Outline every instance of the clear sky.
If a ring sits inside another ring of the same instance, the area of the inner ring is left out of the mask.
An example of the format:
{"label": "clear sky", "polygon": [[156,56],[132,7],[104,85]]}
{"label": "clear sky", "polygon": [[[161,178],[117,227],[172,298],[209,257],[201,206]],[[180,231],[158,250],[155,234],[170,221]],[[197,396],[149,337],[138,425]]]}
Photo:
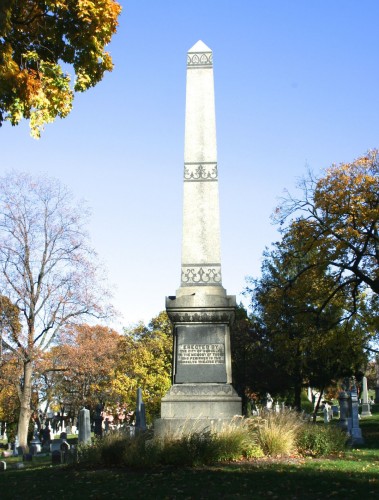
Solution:
{"label": "clear sky", "polygon": [[239,295],[245,285],[245,275],[259,276],[263,249],[278,238],[277,230],[270,222],[270,216],[285,188],[293,191],[297,180],[305,173],[307,164],[316,174],[331,164],[352,160],[379,145],[379,1],[373,0],[121,0],[123,8],[118,31],[109,48],[116,66],[97,87],[77,96],[71,116],[47,126],[39,142],[30,137],[27,122],[15,128],[6,123],[0,130],[0,173],[12,168],[33,173],[46,173],[61,180],[79,198],[84,198],[94,210],[90,230],[93,246],[108,269],[115,307],[124,315],[119,325],[129,325],[140,320],[147,321],[164,309],[165,296],[174,294],[180,283],[180,269],[186,58],[186,51],[200,39],[213,49],[220,193],[223,284],[229,294]]}

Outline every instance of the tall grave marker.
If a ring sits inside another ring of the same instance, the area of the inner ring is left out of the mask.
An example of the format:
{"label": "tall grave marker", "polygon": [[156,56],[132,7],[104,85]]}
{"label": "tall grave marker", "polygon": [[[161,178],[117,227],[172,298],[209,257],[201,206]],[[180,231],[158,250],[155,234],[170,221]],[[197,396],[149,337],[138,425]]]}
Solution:
{"label": "tall grave marker", "polygon": [[241,412],[241,400],[232,386],[230,342],[230,325],[234,318],[236,301],[234,296],[228,296],[222,285],[221,268],[218,174],[212,51],[200,40],[187,53],[187,68],[184,168],[183,228],[181,274],[181,284],[175,296],[166,297],[166,310],[174,326],[173,385],[161,402],[161,418],[155,424],[156,432],[160,434],[188,429],[199,431],[219,426]]}

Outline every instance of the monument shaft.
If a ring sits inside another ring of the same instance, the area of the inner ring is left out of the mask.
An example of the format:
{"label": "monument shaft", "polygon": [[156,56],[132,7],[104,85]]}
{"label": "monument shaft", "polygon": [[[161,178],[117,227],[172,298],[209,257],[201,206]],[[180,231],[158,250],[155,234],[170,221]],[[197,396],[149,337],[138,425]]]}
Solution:
{"label": "monument shaft", "polygon": [[236,301],[234,296],[228,296],[222,285],[221,272],[219,202],[215,112],[212,51],[200,40],[189,51],[187,57],[186,113],[185,128],[183,219],[181,282],[175,296],[166,298],[166,309],[174,327],[173,386],[162,400],[161,417],[155,424],[157,434],[179,431],[184,432],[186,426],[193,432],[219,426],[241,413],[241,401],[231,384],[230,325],[234,318]]}
{"label": "monument shaft", "polygon": [[212,52],[202,42],[198,42],[188,53],[187,64],[186,105],[185,133],[183,211],[182,270],[181,287],[198,286],[221,285],[220,229],[216,134],[214,87]]}

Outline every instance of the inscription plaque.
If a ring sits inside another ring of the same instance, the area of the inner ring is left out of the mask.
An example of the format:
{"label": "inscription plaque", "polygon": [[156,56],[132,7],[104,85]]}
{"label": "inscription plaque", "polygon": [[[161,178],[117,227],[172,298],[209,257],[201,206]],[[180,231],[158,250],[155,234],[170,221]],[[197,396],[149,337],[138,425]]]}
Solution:
{"label": "inscription plaque", "polygon": [[226,356],[225,347],[226,325],[203,324],[201,325],[180,325],[175,328],[175,360],[174,383],[189,383],[193,382],[202,383],[226,383],[227,378],[226,371]]}
{"label": "inscription plaque", "polygon": [[185,364],[220,364],[225,362],[225,352],[223,344],[182,344],[178,346],[178,363]]}

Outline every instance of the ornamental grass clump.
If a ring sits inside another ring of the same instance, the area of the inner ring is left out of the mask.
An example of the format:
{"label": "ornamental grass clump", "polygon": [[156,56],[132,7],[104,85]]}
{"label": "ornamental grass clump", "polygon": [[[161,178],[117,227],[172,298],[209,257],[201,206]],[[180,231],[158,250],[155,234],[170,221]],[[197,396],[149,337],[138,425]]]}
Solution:
{"label": "ornamental grass clump", "polygon": [[[186,432],[178,437],[172,437],[166,436],[163,440],[158,440],[161,444],[160,460],[163,464],[194,466],[232,460],[235,460],[254,455],[254,450],[259,447],[250,432],[249,427],[244,419],[240,418],[228,424],[225,424],[220,431]],[[255,453],[259,456],[259,450]]]}
{"label": "ornamental grass clump", "polygon": [[257,432],[260,445],[265,455],[274,456],[289,456],[297,451],[296,441],[299,433],[304,424],[304,422],[299,414],[292,410],[284,410],[279,413],[273,412],[267,412],[261,417],[257,423]]}
{"label": "ornamental grass clump", "polygon": [[255,427],[252,423],[253,419],[235,418],[230,424],[224,425],[220,432],[214,434],[214,438],[217,449],[218,461],[227,460],[234,460],[242,458],[257,458],[264,455],[260,446],[257,434]]}

